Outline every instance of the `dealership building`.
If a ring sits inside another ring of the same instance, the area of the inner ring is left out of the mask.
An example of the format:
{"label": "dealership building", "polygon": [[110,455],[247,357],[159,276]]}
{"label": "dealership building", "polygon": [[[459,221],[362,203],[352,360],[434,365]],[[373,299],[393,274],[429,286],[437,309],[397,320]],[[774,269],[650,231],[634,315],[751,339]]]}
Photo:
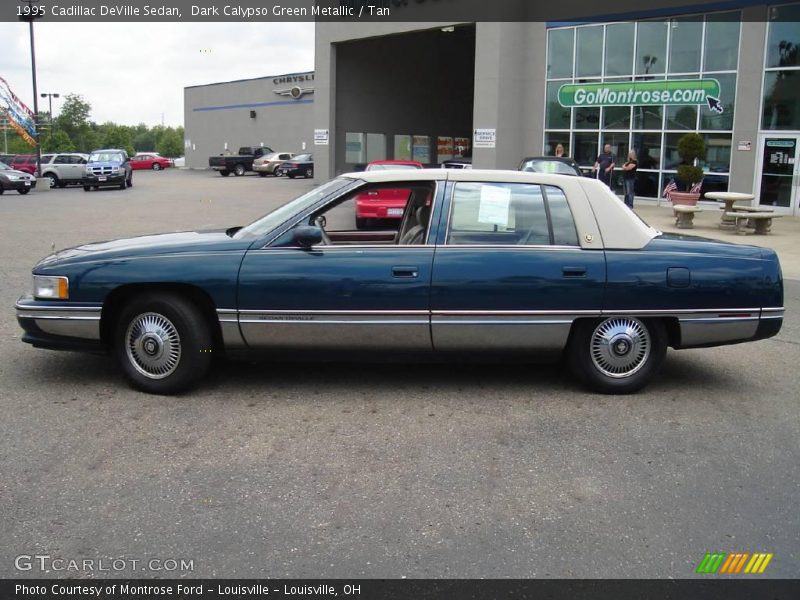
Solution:
{"label": "dealership building", "polygon": [[[637,197],[656,198],[679,166],[678,141],[686,132],[697,132],[706,142],[703,191],[726,190],[755,193],[757,202],[791,214],[800,214],[797,158],[800,139],[800,4],[767,4],[744,0],[715,3],[702,11],[695,5],[594,19],[590,22],[359,23],[325,22],[316,23],[314,73],[301,83],[270,77],[186,89],[187,165],[202,168],[210,155],[240,146],[263,143],[277,149],[314,151],[316,177],[323,180],[376,159],[414,159],[429,165],[465,156],[478,168],[516,168],[524,156],[552,155],[558,143],[588,171],[605,143],[610,144],[620,166],[631,149],[638,153]],[[620,176],[614,182],[621,192]]]}

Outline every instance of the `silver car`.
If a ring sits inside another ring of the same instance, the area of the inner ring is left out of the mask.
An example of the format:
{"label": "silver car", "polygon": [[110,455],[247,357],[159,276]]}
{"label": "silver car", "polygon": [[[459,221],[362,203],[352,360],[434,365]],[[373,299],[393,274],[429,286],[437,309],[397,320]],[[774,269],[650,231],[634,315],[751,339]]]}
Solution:
{"label": "silver car", "polygon": [[56,187],[64,187],[69,184],[80,184],[84,173],[85,166],[89,155],[77,153],[58,153],[60,154],[46,155],[43,156],[41,165],[42,177],[49,179],[49,184],[51,188]]}
{"label": "silver car", "polygon": [[261,177],[265,177],[268,175],[275,175],[276,169],[281,162],[294,158],[297,154],[286,152],[272,152],[254,160],[253,165],[253,170],[258,173]]}
{"label": "silver car", "polygon": [[22,171],[15,170],[4,163],[0,162],[0,196],[6,190],[14,190],[23,195],[28,193],[31,189],[35,188],[36,182],[35,177]]}

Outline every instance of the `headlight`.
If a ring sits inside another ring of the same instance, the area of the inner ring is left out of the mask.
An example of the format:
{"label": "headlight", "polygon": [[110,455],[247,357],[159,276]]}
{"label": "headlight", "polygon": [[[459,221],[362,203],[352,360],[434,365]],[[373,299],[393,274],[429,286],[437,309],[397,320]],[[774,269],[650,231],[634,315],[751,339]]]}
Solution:
{"label": "headlight", "polygon": [[33,275],[33,288],[35,297],[41,299],[59,299],[64,300],[69,298],[69,282],[67,277],[53,276],[43,276]]}
{"label": "headlight", "polygon": [[85,173],[88,174],[93,174],[92,167],[87,166],[86,168],[85,166]]}
{"label": "headlight", "polygon": [[7,176],[10,181],[17,181],[24,178],[21,178],[23,177],[17,175],[9,174]]}

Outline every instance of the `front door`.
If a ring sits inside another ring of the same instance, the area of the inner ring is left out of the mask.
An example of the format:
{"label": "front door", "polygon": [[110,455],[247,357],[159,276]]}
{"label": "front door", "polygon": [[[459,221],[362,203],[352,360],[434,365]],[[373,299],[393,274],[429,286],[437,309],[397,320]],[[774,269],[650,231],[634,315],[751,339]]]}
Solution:
{"label": "front door", "polygon": [[763,136],[761,147],[761,164],[758,199],[760,205],[774,207],[782,212],[793,215],[800,214],[798,187],[799,170],[798,163],[800,136],[794,135],[778,135]]}

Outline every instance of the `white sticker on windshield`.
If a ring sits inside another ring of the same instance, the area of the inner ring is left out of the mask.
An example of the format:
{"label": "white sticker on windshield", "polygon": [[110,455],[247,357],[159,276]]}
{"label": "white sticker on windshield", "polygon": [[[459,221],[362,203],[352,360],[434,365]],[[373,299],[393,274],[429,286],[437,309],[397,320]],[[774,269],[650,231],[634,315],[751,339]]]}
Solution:
{"label": "white sticker on windshield", "polygon": [[507,227],[509,222],[509,211],[511,196],[511,190],[504,187],[485,185],[481,189],[481,193],[478,218],[479,223],[489,224]]}

